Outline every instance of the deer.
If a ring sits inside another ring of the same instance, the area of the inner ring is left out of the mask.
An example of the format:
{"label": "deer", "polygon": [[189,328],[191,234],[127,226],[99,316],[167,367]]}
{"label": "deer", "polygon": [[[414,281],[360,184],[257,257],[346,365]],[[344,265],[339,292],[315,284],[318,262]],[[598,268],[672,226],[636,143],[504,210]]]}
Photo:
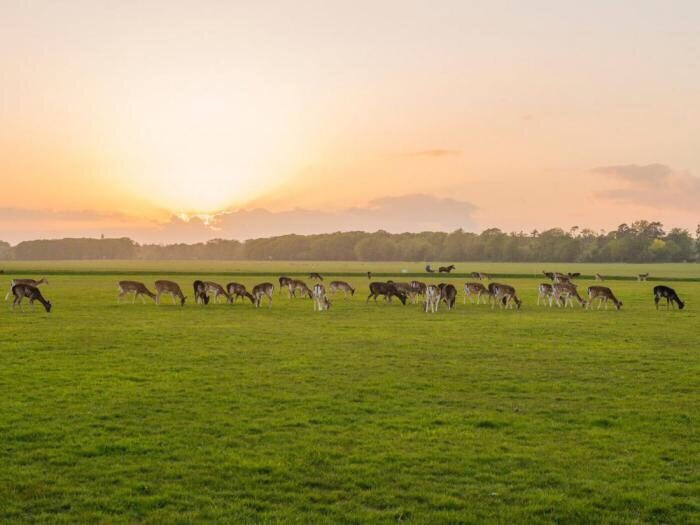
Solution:
{"label": "deer", "polygon": [[648,279],[650,274],[648,272],[643,274],[638,274],[637,279],[640,282],[649,280]]}
{"label": "deer", "polygon": [[408,295],[411,301],[411,305],[416,303],[416,299],[418,295],[425,295],[426,291],[426,284],[420,281],[414,280],[409,283],[410,287],[409,288]]}
{"label": "deer", "polygon": [[542,274],[546,277],[553,281],[555,277],[555,273],[553,272],[542,271]]}
{"label": "deer", "polygon": [[429,263],[427,266],[426,264],[425,271],[428,273],[435,273],[435,270],[431,268],[431,266]]}
{"label": "deer", "polygon": [[553,282],[556,283],[569,283],[571,279],[568,275],[557,272],[554,272],[554,277]]}
{"label": "deer", "polygon": [[457,292],[457,291],[453,284],[441,283],[438,286],[441,292],[441,300],[444,301],[450,311],[455,305]]}
{"label": "deer", "polygon": [[165,280],[155,280],[156,297],[155,300],[158,305],[160,304],[160,296],[165,293],[170,294],[174,304],[177,304],[176,298],[178,298],[181,306],[184,306],[186,297],[184,295],[179,285],[173,281]]}
{"label": "deer", "polygon": [[329,285],[329,291],[334,294],[340,291],[344,292],[344,298],[347,298],[348,294],[350,294],[350,296],[354,296],[355,290],[351,285],[344,281],[332,281]]}
{"label": "deer", "polygon": [[498,283],[490,283],[489,288],[494,297],[494,302],[491,308],[494,308],[497,301],[500,308],[506,307],[507,308],[512,308],[512,304],[515,303],[517,309],[520,309],[522,302],[517,296],[514,288],[509,285]]}
{"label": "deer", "polygon": [[217,283],[209,281],[203,281],[206,293],[214,296],[214,302],[217,304],[219,297],[223,296],[226,300],[226,302],[231,302],[231,299],[228,293],[224,288],[224,287]]}
{"label": "deer", "polygon": [[426,299],[424,303],[424,310],[427,314],[429,312],[436,313],[438,309],[442,294],[439,286],[431,284],[427,286],[425,295]]}
{"label": "deer", "polygon": [[318,283],[314,285],[312,292],[313,298],[314,311],[320,311],[327,310],[331,307],[331,302],[326,295],[325,288],[322,283]]}
{"label": "deer", "polygon": [[316,272],[311,272],[310,274],[309,272],[308,278],[312,280],[323,281],[323,277],[318,273]]}
{"label": "deer", "polygon": [[598,309],[600,309],[601,304],[605,302],[605,308],[607,311],[607,306],[608,300],[611,300],[614,304],[617,310],[621,309],[623,303],[616,298],[610,288],[601,286],[590,286],[587,290],[589,299],[587,303],[587,308],[591,307],[593,300],[598,299]]}
{"label": "deer", "polygon": [[552,305],[553,293],[553,285],[548,283],[540,283],[538,286],[538,294],[537,305],[540,306],[540,299],[542,302],[546,307],[547,302],[551,308]]}
{"label": "deer", "polygon": [[473,272],[469,275],[471,275],[471,277],[479,280],[490,280],[490,275],[482,272]]}
{"label": "deer", "polygon": [[299,291],[302,297],[312,298],[312,293],[308,286],[303,281],[294,279],[288,283],[288,289],[289,297],[292,298],[296,297],[296,292]]}
{"label": "deer", "polygon": [[[552,294],[552,299],[556,301],[557,305],[565,307],[568,305],[573,309],[573,304],[572,297],[576,299],[582,307],[586,307],[586,301],[578,295],[577,287],[573,284],[568,282],[566,283],[558,283],[553,285]],[[562,303],[562,298],[563,300],[563,306]]]}
{"label": "deer", "polygon": [[372,273],[371,271],[367,271],[367,276],[368,280],[371,280],[372,278]]}
{"label": "deer", "polygon": [[568,275],[569,279],[572,279],[580,277],[580,272],[567,272],[567,277]]}
{"label": "deer", "polygon": [[476,304],[480,304],[482,296],[484,296],[484,303],[486,303],[486,299],[488,296],[488,290],[483,284],[474,282],[468,282],[464,284],[464,303],[465,305],[468,296],[470,303],[474,304],[473,296],[476,296]]}
{"label": "deer", "polygon": [[657,311],[659,308],[659,301],[663,298],[665,298],[667,302],[667,310],[671,305],[671,308],[675,308],[674,305],[674,301],[678,306],[679,310],[683,309],[685,305],[683,301],[681,301],[675,290],[667,286],[663,285],[658,285],[653,288],[654,300]]}
{"label": "deer", "polygon": [[200,304],[207,305],[210,299],[206,292],[206,289],[203,281],[199,280],[195,280],[193,283],[193,288],[195,300],[195,304]]}
{"label": "deer", "polygon": [[129,293],[134,293],[132,304],[135,303],[136,298],[140,297],[143,303],[145,302],[143,298],[144,295],[149,297],[155,301],[157,295],[149,291],[144,283],[133,281],[125,280],[118,282],[119,295],[118,296],[118,304],[123,297]]}
{"label": "deer", "polygon": [[293,279],[289,277],[285,276],[280,276],[278,280],[279,280],[279,285],[280,287],[278,292],[281,296],[282,292],[283,287],[284,288],[288,288],[289,284]]}
{"label": "deer", "polygon": [[448,273],[448,274],[456,268],[455,265],[452,264],[448,266],[441,266],[438,268],[438,272],[441,273]]}
{"label": "deer", "polygon": [[385,300],[386,301],[391,302],[392,297],[397,297],[404,306],[407,298],[405,293],[397,288],[393,283],[383,282],[373,282],[369,284],[370,293],[365,303],[369,302],[370,298],[374,298],[375,303],[379,295],[383,295]]}
{"label": "deer", "polygon": [[42,284],[49,284],[47,279],[43,276],[41,279],[37,280],[30,278],[19,278],[11,280],[9,289],[5,297],[6,301],[12,293],[12,288],[16,285],[20,284],[24,284],[32,286],[37,287]]}
{"label": "deer", "polygon": [[252,291],[252,295],[254,299],[253,303],[256,308],[259,308],[263,297],[267,297],[268,301],[268,307],[271,308],[274,291],[274,287],[272,283],[266,282],[257,285],[253,287]]}
{"label": "deer", "polygon": [[242,301],[246,296],[254,305],[255,300],[252,294],[247,291],[246,287],[242,284],[234,282],[231,282],[226,285],[226,290],[229,296],[229,302],[234,303],[240,297]]}
{"label": "deer", "polygon": [[600,282],[604,281],[604,280],[603,276],[599,273],[596,273],[595,276],[595,280]]}
{"label": "deer", "polygon": [[395,282],[389,279],[386,283],[394,285],[399,291],[401,291],[408,297],[412,289],[411,285],[409,283],[403,282]]}
{"label": "deer", "polygon": [[20,310],[23,311],[22,302],[23,298],[28,298],[31,310],[33,310],[33,305],[34,301],[39,301],[44,307],[47,313],[50,313],[52,306],[51,302],[44,299],[38,287],[28,284],[23,284],[16,284],[12,287],[11,291],[14,297],[12,306],[13,310],[18,305],[20,306]]}

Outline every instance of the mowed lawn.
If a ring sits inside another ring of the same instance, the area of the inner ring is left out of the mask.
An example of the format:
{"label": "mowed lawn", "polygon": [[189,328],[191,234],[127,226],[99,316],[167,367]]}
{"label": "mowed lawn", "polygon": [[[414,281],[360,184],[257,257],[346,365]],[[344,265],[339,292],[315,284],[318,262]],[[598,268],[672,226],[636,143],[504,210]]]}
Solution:
{"label": "mowed lawn", "polygon": [[[684,311],[655,311],[651,291],[656,282],[607,281],[624,304],[621,312],[537,307],[535,277],[506,279],[525,301],[520,312],[462,303],[462,277],[450,279],[459,289],[457,309],[427,315],[416,305],[367,303],[367,265],[357,263],[289,264],[289,271],[355,272],[347,279],[359,289],[351,301],[336,297],[329,312],[314,313],[311,301],[276,295],[271,310],[246,304],[197,306],[191,303],[191,280],[206,272],[243,271],[245,276],[207,274],[219,283],[275,281],[285,263],[162,263],[162,274],[153,263],[9,263],[5,265],[4,288],[17,271],[46,272],[50,284],[41,287],[55,311],[12,312],[9,300],[0,309],[0,521],[106,522],[420,522],[697,522],[700,515],[700,282],[676,281],[671,284],[688,304]],[[117,303],[116,282],[133,272],[152,289],[155,278],[174,278],[190,297],[186,306]],[[699,278],[700,266],[656,265],[651,277]],[[421,271],[415,263],[381,264],[382,272]],[[601,273],[623,275],[617,266],[589,265]],[[494,264],[465,264],[463,270],[493,271]],[[508,273],[531,274],[531,266],[508,265]],[[541,269],[575,271],[575,265],[542,265]]]}

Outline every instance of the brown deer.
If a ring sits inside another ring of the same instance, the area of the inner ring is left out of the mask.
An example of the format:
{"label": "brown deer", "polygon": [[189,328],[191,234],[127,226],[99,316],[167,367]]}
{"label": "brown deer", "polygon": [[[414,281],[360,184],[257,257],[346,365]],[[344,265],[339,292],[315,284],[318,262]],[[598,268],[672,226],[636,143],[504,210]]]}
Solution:
{"label": "brown deer", "polygon": [[285,276],[280,276],[278,280],[279,280],[279,286],[280,284],[279,292],[277,293],[281,294],[283,288],[288,288],[289,284],[292,280],[292,278]]}
{"label": "brown deer", "polygon": [[184,306],[186,297],[184,295],[179,285],[172,281],[162,280],[155,281],[156,296],[155,300],[156,304],[160,304],[160,296],[165,293],[170,294],[174,304],[177,304],[176,297],[179,301],[181,306]]}
{"label": "brown deer", "polygon": [[679,297],[674,289],[664,285],[658,285],[653,288],[654,300],[657,311],[659,308],[659,301],[663,298],[665,298],[667,302],[667,309],[671,308],[675,308],[674,303],[678,305],[679,310],[683,309],[685,305],[683,301]]}
{"label": "brown deer", "polygon": [[576,285],[568,282],[564,283],[558,283],[553,285],[551,298],[560,306],[566,307],[567,305],[573,308],[573,304],[572,297],[576,299],[582,307],[586,307],[586,302],[578,293]]}
{"label": "brown deer", "polygon": [[209,302],[209,296],[207,295],[205,286],[203,281],[199,280],[195,280],[193,283],[193,288],[196,305],[200,303],[206,306]]}
{"label": "brown deer", "polygon": [[29,278],[19,278],[11,280],[9,289],[5,297],[6,301],[12,293],[13,286],[20,284],[24,284],[32,286],[37,287],[42,284],[48,284],[48,280],[44,277],[40,278],[42,279],[37,280]]}
{"label": "brown deer", "polygon": [[498,283],[490,283],[489,288],[494,298],[492,308],[495,308],[495,304],[498,303],[500,308],[506,307],[507,308],[512,308],[513,303],[515,304],[517,309],[520,309],[522,302],[517,296],[516,293],[515,288],[509,285]]}
{"label": "brown deer", "polygon": [[347,298],[347,295],[354,296],[355,290],[351,285],[344,281],[332,281],[329,285],[329,291],[334,294],[340,291],[344,292],[344,297]]}
{"label": "brown deer", "polygon": [[439,273],[448,273],[448,274],[456,268],[454,264],[447,266],[440,266],[438,269]]}
{"label": "brown deer", "polygon": [[438,286],[441,292],[441,300],[444,301],[450,311],[455,305],[457,295],[457,291],[453,284],[441,283]]}
{"label": "brown deer", "polygon": [[226,285],[226,289],[230,299],[229,298],[230,302],[235,303],[239,297],[240,297],[243,302],[243,298],[248,298],[254,305],[255,299],[252,294],[247,291],[246,287],[242,284],[234,282],[231,282]]}
{"label": "brown deer", "polygon": [[603,276],[599,273],[596,273],[595,276],[595,280],[600,282],[604,281],[604,280]]}
{"label": "brown deer", "polygon": [[470,275],[472,276],[470,277],[481,280],[487,279],[485,280],[490,280],[490,275],[482,272],[472,272]]}
{"label": "brown deer", "polygon": [[638,274],[637,279],[637,280],[641,282],[643,281],[647,281],[649,277],[650,274],[648,272],[643,274]]}
{"label": "brown deer", "polygon": [[306,283],[300,280],[292,279],[288,284],[289,298],[295,298],[298,290],[302,297],[312,298],[312,293],[310,289],[306,284]]}
{"label": "brown deer", "polygon": [[548,283],[542,283],[538,285],[538,294],[537,305],[540,306],[540,300],[542,300],[542,303],[546,306],[548,303],[551,308],[553,297],[553,285]]}
{"label": "brown deer", "polygon": [[331,301],[327,298],[324,285],[320,283],[314,285],[312,293],[313,295],[314,311],[319,311],[328,310],[331,305]]}
{"label": "brown deer", "polygon": [[35,300],[40,302],[44,307],[48,314],[51,310],[52,306],[51,302],[44,299],[38,287],[28,284],[16,284],[12,287],[11,291],[14,297],[12,306],[13,310],[18,304],[23,312],[22,302],[23,298],[27,297],[29,301],[30,307],[33,311],[33,304]]}
{"label": "brown deer", "polygon": [[309,279],[320,281],[323,281],[323,278],[319,273],[315,272],[310,272],[308,276]]}
{"label": "brown deer", "polygon": [[408,295],[411,301],[411,305],[416,303],[417,296],[421,295],[425,295],[427,287],[425,283],[420,281],[414,280],[410,282],[410,286],[408,291]]}
{"label": "brown deer", "polygon": [[226,302],[231,302],[231,299],[228,293],[224,288],[224,287],[217,283],[209,281],[203,281],[206,293],[214,296],[214,302],[217,304],[219,297],[223,296],[226,300]]}
{"label": "brown deer", "polygon": [[119,295],[118,296],[118,303],[122,301],[120,300],[129,293],[134,293],[132,304],[135,303],[136,298],[140,296],[142,303],[146,303],[143,298],[144,295],[149,297],[155,301],[157,295],[149,291],[144,283],[133,281],[126,280],[118,282]]}
{"label": "brown deer", "polygon": [[272,300],[274,292],[274,287],[272,283],[266,282],[257,285],[253,287],[252,291],[252,295],[254,299],[253,305],[257,308],[259,308],[263,297],[267,297],[268,301],[268,307],[270,308],[272,304]]}
{"label": "brown deer", "polygon": [[383,295],[386,302],[391,302],[392,297],[397,297],[403,305],[405,305],[407,297],[405,293],[397,288],[393,283],[385,282],[373,282],[369,284],[370,293],[366,301],[369,302],[370,298],[374,298],[375,303],[378,296]]}
{"label": "brown deer", "polygon": [[623,303],[616,298],[610,288],[601,286],[590,286],[587,290],[589,299],[587,303],[587,308],[591,307],[593,300],[598,299],[598,310],[603,302],[605,304],[605,308],[607,311],[607,306],[608,300],[612,301],[618,311],[622,308]]}
{"label": "brown deer", "polygon": [[485,305],[487,300],[488,294],[488,290],[483,284],[479,283],[471,282],[467,282],[464,286],[464,303],[465,305],[468,296],[470,303],[474,303],[473,297],[476,296],[476,305],[480,304],[482,296],[484,297],[484,303]]}

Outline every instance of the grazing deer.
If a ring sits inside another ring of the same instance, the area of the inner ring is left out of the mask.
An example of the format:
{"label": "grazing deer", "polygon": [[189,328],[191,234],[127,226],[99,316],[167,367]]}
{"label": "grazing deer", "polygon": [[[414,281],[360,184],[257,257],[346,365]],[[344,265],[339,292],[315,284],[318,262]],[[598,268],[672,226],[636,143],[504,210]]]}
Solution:
{"label": "grazing deer", "polygon": [[586,307],[586,301],[578,295],[577,287],[571,283],[567,282],[565,283],[558,283],[553,285],[552,295],[552,299],[555,300],[558,306],[566,307],[567,305],[573,308],[573,304],[572,297],[576,299],[582,307]]}
{"label": "grazing deer", "polygon": [[567,272],[567,277],[568,275],[569,279],[572,279],[580,277],[580,272]]}
{"label": "grazing deer", "polygon": [[52,306],[51,302],[44,299],[38,287],[28,284],[16,284],[12,287],[11,291],[14,297],[12,306],[13,310],[18,304],[23,312],[22,302],[23,298],[27,297],[29,301],[30,307],[33,311],[33,304],[35,300],[40,302],[44,307],[48,314],[51,310]]}
{"label": "grazing deer", "polygon": [[403,282],[395,282],[389,279],[386,283],[394,285],[398,290],[402,292],[408,297],[412,289],[411,285],[409,283]]}
{"label": "grazing deer", "polygon": [[638,274],[637,278],[639,282],[646,281],[647,281],[650,274],[648,272],[643,274]]}
{"label": "grazing deer", "polygon": [[538,294],[537,305],[540,306],[540,300],[542,300],[542,303],[546,306],[548,303],[551,308],[553,297],[553,285],[548,283],[542,283],[538,285]]}
{"label": "grazing deer", "polygon": [[313,295],[314,311],[320,311],[327,310],[331,307],[331,302],[326,295],[325,288],[322,283],[318,283],[314,285],[312,293]]}
{"label": "grazing deer", "polygon": [[206,305],[209,303],[209,297],[206,292],[206,288],[203,281],[199,280],[195,280],[193,283],[193,288],[195,300],[195,305],[200,303]]}
{"label": "grazing deer", "polygon": [[614,304],[617,310],[620,310],[623,303],[616,298],[610,288],[601,286],[590,286],[587,290],[589,299],[587,303],[587,308],[591,307],[593,300],[598,299],[598,309],[600,309],[601,304],[605,302],[605,308],[607,311],[607,306],[608,300],[611,300]]}
{"label": "grazing deer", "polygon": [[472,272],[470,277],[481,280],[487,279],[485,280],[490,280],[490,275],[480,272]]}
{"label": "grazing deer", "polygon": [[517,296],[514,287],[505,284],[497,283],[490,283],[489,288],[494,297],[494,302],[491,308],[494,308],[497,301],[500,308],[506,307],[507,308],[513,308],[512,304],[515,303],[517,309],[520,309],[522,302]]}
{"label": "grazing deer", "polygon": [[246,296],[254,305],[255,300],[252,294],[247,291],[246,287],[242,284],[234,282],[231,282],[226,285],[226,289],[230,299],[230,302],[235,303],[239,296],[243,300]]}
{"label": "grazing deer", "polygon": [[135,303],[136,298],[139,296],[144,304],[143,296],[145,295],[156,301],[156,295],[148,290],[144,284],[140,282],[124,280],[118,282],[119,293],[118,298],[119,303],[123,297],[129,293],[134,293],[132,304]]}
{"label": "grazing deer", "polygon": [[373,282],[369,284],[370,293],[366,301],[368,303],[370,298],[374,298],[375,303],[379,295],[384,296],[385,301],[391,302],[392,297],[397,297],[405,306],[407,297],[405,293],[397,288],[393,283],[383,282]]}
{"label": "grazing deer", "polygon": [[546,277],[553,281],[555,277],[555,273],[553,272],[542,271],[542,274]]}
{"label": "grazing deer", "polygon": [[329,291],[334,294],[337,292],[342,291],[344,294],[344,298],[347,298],[348,292],[352,296],[354,296],[355,290],[351,285],[344,281],[332,281],[329,285]]}
{"label": "grazing deer", "polygon": [[301,298],[305,296],[312,299],[312,293],[308,286],[303,281],[294,279],[288,283],[288,288],[289,298],[295,298],[298,290],[301,294]]}
{"label": "grazing deer", "polygon": [[473,296],[476,296],[476,305],[480,304],[482,296],[483,295],[485,305],[488,295],[488,290],[483,284],[479,283],[471,282],[467,282],[464,286],[464,304],[466,304],[467,297],[469,297],[470,303],[474,304]]}
{"label": "grazing deer", "polygon": [[323,281],[323,277],[318,273],[314,272],[310,272],[312,273],[309,273],[308,278],[314,280]]}
{"label": "grazing deer", "polygon": [[290,283],[293,279],[289,277],[285,276],[280,276],[278,280],[279,280],[279,286],[280,284],[279,292],[277,293],[282,294],[282,289],[284,288],[288,288]]}
{"label": "grazing deer", "polygon": [[228,293],[224,288],[224,287],[217,283],[209,281],[204,281],[204,285],[206,293],[214,296],[214,302],[217,304],[219,297],[223,296],[226,300],[226,302],[231,302],[231,299]]}
{"label": "grazing deer", "polygon": [[178,298],[181,306],[184,306],[186,297],[184,295],[179,285],[173,281],[163,280],[155,280],[156,298],[156,304],[160,304],[160,296],[165,293],[170,294],[174,304],[177,304],[176,298]]}
{"label": "grazing deer", "polygon": [[425,271],[429,273],[435,273],[435,270],[431,268],[431,266],[429,264],[425,266]]}
{"label": "grazing deer", "polygon": [[437,312],[441,298],[441,291],[439,286],[430,284],[431,285],[427,285],[426,290],[424,306],[424,310],[426,313],[429,311],[433,313]]}
{"label": "grazing deer", "polygon": [[671,308],[676,308],[673,306],[675,302],[678,306],[679,310],[682,310],[685,306],[683,301],[681,301],[675,290],[667,286],[662,285],[658,285],[653,288],[654,300],[657,311],[659,308],[659,302],[661,298],[665,298],[667,302],[667,310],[671,305]]}
{"label": "grazing deer", "polygon": [[453,284],[441,283],[438,286],[441,292],[441,300],[444,301],[450,311],[455,305],[457,292],[457,291]]}
{"label": "grazing deer", "polygon": [[556,283],[568,283],[570,282],[570,278],[568,275],[557,272],[554,272],[554,277],[553,282]]}
{"label": "grazing deer", "polygon": [[252,295],[254,299],[253,305],[257,308],[261,306],[261,302],[263,297],[267,297],[268,301],[268,307],[271,307],[274,289],[273,283],[266,282],[257,285],[253,287],[252,291]]}
{"label": "grazing deer", "polygon": [[440,274],[441,273],[448,273],[448,274],[453,270],[455,269],[455,265],[451,265],[447,266],[440,266],[438,270]]}
{"label": "grazing deer", "polygon": [[19,278],[11,280],[9,289],[5,297],[6,301],[12,293],[13,286],[20,284],[24,284],[32,286],[37,287],[42,284],[48,284],[48,280],[44,277],[40,278],[42,279],[37,280],[29,278]]}
{"label": "grazing deer", "polygon": [[604,281],[604,280],[603,276],[599,273],[596,273],[595,276],[595,280],[600,282]]}

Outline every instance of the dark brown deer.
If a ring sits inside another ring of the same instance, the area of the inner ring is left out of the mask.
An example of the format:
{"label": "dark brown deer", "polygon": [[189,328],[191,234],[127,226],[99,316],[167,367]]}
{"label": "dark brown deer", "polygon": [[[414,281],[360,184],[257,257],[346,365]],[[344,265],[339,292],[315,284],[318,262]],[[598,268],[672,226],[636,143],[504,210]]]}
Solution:
{"label": "dark brown deer", "polygon": [[615,306],[617,310],[621,309],[623,303],[616,298],[610,288],[601,286],[590,286],[587,290],[589,299],[587,303],[587,308],[590,308],[594,300],[598,298],[598,309],[600,309],[601,304],[604,303],[606,311],[607,309],[608,300],[611,300]]}
{"label": "dark brown deer", "polygon": [[140,282],[124,280],[118,282],[119,293],[118,298],[118,302],[121,302],[121,299],[129,293],[134,293],[132,304],[135,303],[136,298],[140,297],[143,303],[145,302],[143,298],[144,295],[149,297],[155,301],[156,299],[156,294],[150,292],[144,284]]}
{"label": "dark brown deer", "polygon": [[450,311],[455,305],[456,301],[457,291],[455,287],[451,284],[445,283],[440,283],[438,286],[441,292],[440,298],[447,306]]}
{"label": "dark brown deer", "polygon": [[247,297],[254,305],[255,299],[252,294],[247,291],[246,287],[242,284],[234,282],[231,282],[226,285],[227,294],[228,293],[230,298],[230,302],[235,303],[239,297],[242,300]]}
{"label": "dark brown deer", "polygon": [[648,279],[650,274],[648,272],[643,274],[638,274],[637,278],[640,282],[649,280]]}
{"label": "dark brown deer", "polygon": [[425,271],[429,273],[435,273],[435,270],[431,268],[431,266],[429,264],[425,266]]}
{"label": "dark brown deer", "polygon": [[280,284],[279,292],[277,293],[282,294],[282,290],[283,288],[287,288],[288,289],[289,284],[293,279],[289,277],[285,276],[280,276],[278,280],[279,280],[279,286]]}
{"label": "dark brown deer", "polygon": [[186,298],[178,284],[172,281],[164,280],[155,280],[156,298],[156,304],[160,304],[160,296],[165,293],[170,294],[174,304],[177,304],[176,297],[179,301],[181,306],[184,306]]}
{"label": "dark brown deer", "polygon": [[38,287],[27,284],[16,284],[12,287],[11,291],[14,297],[12,308],[14,309],[18,304],[23,312],[22,301],[24,297],[28,298],[31,310],[33,306],[34,301],[39,301],[44,307],[47,313],[51,311],[52,306],[51,302],[44,299]]}
{"label": "dark brown deer", "polygon": [[257,285],[253,287],[252,291],[252,295],[254,299],[253,303],[256,308],[259,308],[263,297],[267,297],[268,301],[268,307],[271,307],[274,291],[274,287],[272,283],[266,282]]}
{"label": "dark brown deer", "polygon": [[354,296],[355,290],[351,285],[344,281],[332,281],[329,285],[329,289],[330,293],[336,293],[340,291],[344,292],[344,297],[347,298],[347,295]]}
{"label": "dark brown deer", "polygon": [[195,300],[195,304],[202,304],[207,305],[209,302],[209,297],[206,292],[206,288],[203,281],[199,280],[195,280],[193,283],[193,288]]}
{"label": "dark brown deer", "polygon": [[675,290],[667,286],[663,285],[658,285],[653,288],[654,300],[657,311],[659,308],[659,301],[663,298],[665,298],[667,302],[667,310],[669,307],[674,308],[674,302],[678,305],[679,310],[683,309],[685,305],[683,301],[681,301]]}
{"label": "dark brown deer", "polygon": [[405,293],[397,288],[393,283],[383,282],[373,282],[369,284],[370,293],[366,301],[367,303],[371,297],[376,301],[378,296],[383,295],[386,301],[391,302],[392,297],[397,297],[404,306],[407,298]]}
{"label": "dark brown deer", "polygon": [[5,297],[6,301],[12,293],[12,289],[14,285],[21,284],[26,284],[32,286],[37,287],[42,284],[48,284],[48,280],[44,277],[40,278],[42,279],[37,280],[30,278],[19,278],[11,280],[9,289]]}
{"label": "dark brown deer", "polygon": [[455,269],[455,265],[451,264],[453,265],[445,266],[440,266],[438,270],[440,274],[441,273],[448,273],[448,274]]}

